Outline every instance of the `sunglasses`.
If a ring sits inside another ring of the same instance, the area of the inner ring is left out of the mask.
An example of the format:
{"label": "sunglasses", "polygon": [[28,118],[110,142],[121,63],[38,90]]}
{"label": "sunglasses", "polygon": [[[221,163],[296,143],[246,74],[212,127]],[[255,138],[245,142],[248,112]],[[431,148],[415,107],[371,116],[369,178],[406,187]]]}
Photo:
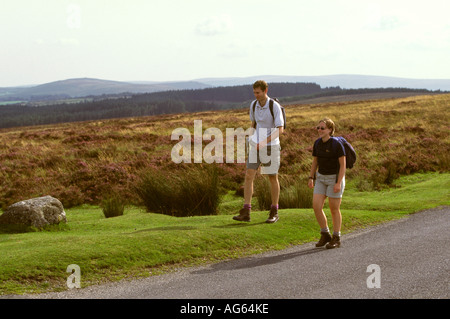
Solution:
{"label": "sunglasses", "polygon": [[323,130],[327,129],[327,127],[317,126],[316,129],[318,130],[321,129],[319,130]]}

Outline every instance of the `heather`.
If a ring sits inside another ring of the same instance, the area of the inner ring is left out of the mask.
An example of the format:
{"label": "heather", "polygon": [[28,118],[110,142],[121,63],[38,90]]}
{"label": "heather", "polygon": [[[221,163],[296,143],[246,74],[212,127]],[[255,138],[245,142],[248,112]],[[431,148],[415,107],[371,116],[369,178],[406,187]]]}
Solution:
{"label": "heather", "polygon": [[[246,164],[176,164],[171,161],[170,151],[177,142],[169,139],[174,128],[185,127],[193,133],[193,120],[203,120],[203,128],[216,127],[224,132],[227,127],[248,127],[248,109],[85,122],[0,130],[0,200],[3,208],[16,201],[42,195],[51,195],[61,200],[66,208],[67,223],[53,226],[38,232],[19,232],[12,229],[0,229],[0,294],[67,290],[67,265],[77,264],[82,270],[81,287],[107,282],[159,274],[185,266],[190,266],[245,256],[317,240],[319,235],[311,203],[311,190],[304,188],[310,169],[312,145],[316,137],[315,125],[324,116],[332,117],[338,125],[337,134],[345,137],[356,149],[358,157],[355,167],[348,171],[343,212],[343,234],[372,225],[399,218],[421,210],[449,204],[449,128],[448,109],[450,94],[407,98],[286,106],[288,121],[287,131],[282,137],[282,152],[280,208],[280,221],[270,225],[266,224],[268,198],[267,181],[259,175],[255,186],[254,210],[251,223],[236,223],[231,218],[242,206],[242,187]],[[190,206],[187,216],[179,213]],[[202,142],[203,147],[209,144],[207,140]]]}
{"label": "heather", "polygon": [[[106,120],[6,129],[0,130],[0,204],[3,209],[16,201],[38,196],[49,195],[56,197],[68,208],[85,204],[99,204],[112,197],[117,197],[126,204],[143,205],[143,201],[135,189],[149,173],[158,171],[173,176],[178,176],[188,169],[198,170],[197,174],[205,174],[208,164],[174,164],[171,159],[171,149],[178,142],[169,139],[173,130],[180,127],[189,129],[193,135],[193,120],[203,120],[203,130],[212,127],[219,128],[225,134],[226,128],[249,128],[248,105],[241,109]],[[360,191],[377,190],[395,186],[398,177],[419,172],[448,172],[450,165],[449,121],[448,110],[450,94],[417,96],[407,98],[300,105],[285,105],[288,122],[286,133],[281,138],[282,147],[280,176],[289,181],[284,188],[288,188],[307,176],[310,167],[312,146],[316,136],[315,126],[320,119],[326,116],[334,119],[338,126],[337,135],[343,136],[355,147],[358,157],[355,167],[347,173],[348,179],[352,180]],[[238,191],[243,182],[245,164],[224,163],[215,165],[218,178],[217,186],[222,196],[229,191]],[[211,141],[205,140],[202,144],[204,148]]]}

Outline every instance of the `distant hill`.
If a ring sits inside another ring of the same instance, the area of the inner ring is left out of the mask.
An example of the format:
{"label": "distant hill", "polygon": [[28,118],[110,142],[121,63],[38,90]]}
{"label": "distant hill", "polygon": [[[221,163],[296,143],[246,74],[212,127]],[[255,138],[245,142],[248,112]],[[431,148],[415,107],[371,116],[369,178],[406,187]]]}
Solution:
{"label": "distant hill", "polygon": [[306,76],[261,75],[259,76],[243,77],[217,78],[205,78],[195,79],[194,81],[199,82],[213,86],[224,86],[252,84],[257,80],[262,79],[268,82],[302,82],[315,83],[319,84],[322,88],[327,87],[334,87],[338,86],[344,89],[375,88],[405,88],[416,89],[439,90],[447,91],[450,90],[450,79],[414,79],[394,77],[344,74],[341,75]]}
{"label": "distant hill", "polygon": [[[0,128],[49,124],[79,121],[98,120],[114,118],[136,117],[175,113],[187,113],[218,110],[247,108],[250,103],[254,98],[252,84],[223,87],[212,87],[203,89],[175,90],[151,93],[110,95],[90,98],[68,99],[61,98],[53,100],[39,101],[27,101],[19,103],[4,103],[0,108]],[[381,99],[383,95],[402,94],[414,95],[419,94],[431,94],[436,92],[420,89],[391,88],[342,89],[338,87],[331,87],[323,88],[315,83],[276,83],[270,82],[270,95],[279,98],[282,103],[286,105],[293,102],[298,103],[310,99],[319,99],[323,102],[329,100],[343,100],[376,97]]]}
{"label": "distant hill", "polygon": [[347,75],[304,76],[265,75],[246,77],[214,78],[201,78],[190,81],[170,82],[126,82],[87,78],[77,78],[58,81],[32,86],[12,87],[0,88],[0,102],[17,101],[48,101],[92,96],[115,95],[126,93],[136,94],[183,90],[194,90],[217,87],[237,86],[253,84],[257,79],[263,79],[270,83],[315,83],[322,88],[339,87],[343,89],[382,88],[400,88],[433,90],[450,91],[450,79],[414,79],[378,76],[356,75]]}
{"label": "distant hill", "polygon": [[0,88],[0,100],[13,97],[19,99],[28,99],[32,97],[58,96],[74,98],[79,97],[126,93],[149,93],[172,90],[195,89],[201,89],[210,87],[210,85],[193,81],[179,82],[136,83],[105,80],[89,78],[78,78],[52,82],[35,86],[27,87]]}

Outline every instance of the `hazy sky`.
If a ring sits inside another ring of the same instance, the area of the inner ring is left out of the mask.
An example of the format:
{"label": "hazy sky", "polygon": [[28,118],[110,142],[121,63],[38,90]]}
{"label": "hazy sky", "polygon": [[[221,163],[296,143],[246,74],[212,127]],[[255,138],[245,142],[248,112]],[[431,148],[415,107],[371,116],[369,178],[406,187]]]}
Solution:
{"label": "hazy sky", "polygon": [[353,74],[378,75],[415,78],[450,78],[450,0],[320,0],[102,0],[0,0],[0,86],[36,84],[77,77],[88,77],[124,81],[169,81],[188,80],[205,77],[240,77],[258,75],[308,75]]}

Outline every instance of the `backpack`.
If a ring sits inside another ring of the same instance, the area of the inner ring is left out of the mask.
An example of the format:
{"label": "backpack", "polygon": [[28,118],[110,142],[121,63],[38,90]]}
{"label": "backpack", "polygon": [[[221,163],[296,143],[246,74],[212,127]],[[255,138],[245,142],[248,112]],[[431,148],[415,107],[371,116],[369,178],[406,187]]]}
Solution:
{"label": "backpack", "polygon": [[[286,119],[285,110],[283,106],[282,106],[277,98],[270,98],[269,103],[269,109],[273,118],[274,118],[273,107],[274,101],[278,102],[280,106],[283,118],[284,124],[283,128],[286,129]],[[256,100],[253,102],[252,109],[254,115],[257,101]],[[254,122],[253,127],[256,128],[256,122]]]}
{"label": "backpack", "polygon": [[[340,137],[332,137],[334,141],[338,142],[339,143],[344,147],[346,155],[346,168],[349,169],[353,168],[354,164],[356,161],[356,153],[354,149],[350,143],[343,137],[339,136]],[[337,147],[337,143],[334,143],[333,147],[335,151]]]}

